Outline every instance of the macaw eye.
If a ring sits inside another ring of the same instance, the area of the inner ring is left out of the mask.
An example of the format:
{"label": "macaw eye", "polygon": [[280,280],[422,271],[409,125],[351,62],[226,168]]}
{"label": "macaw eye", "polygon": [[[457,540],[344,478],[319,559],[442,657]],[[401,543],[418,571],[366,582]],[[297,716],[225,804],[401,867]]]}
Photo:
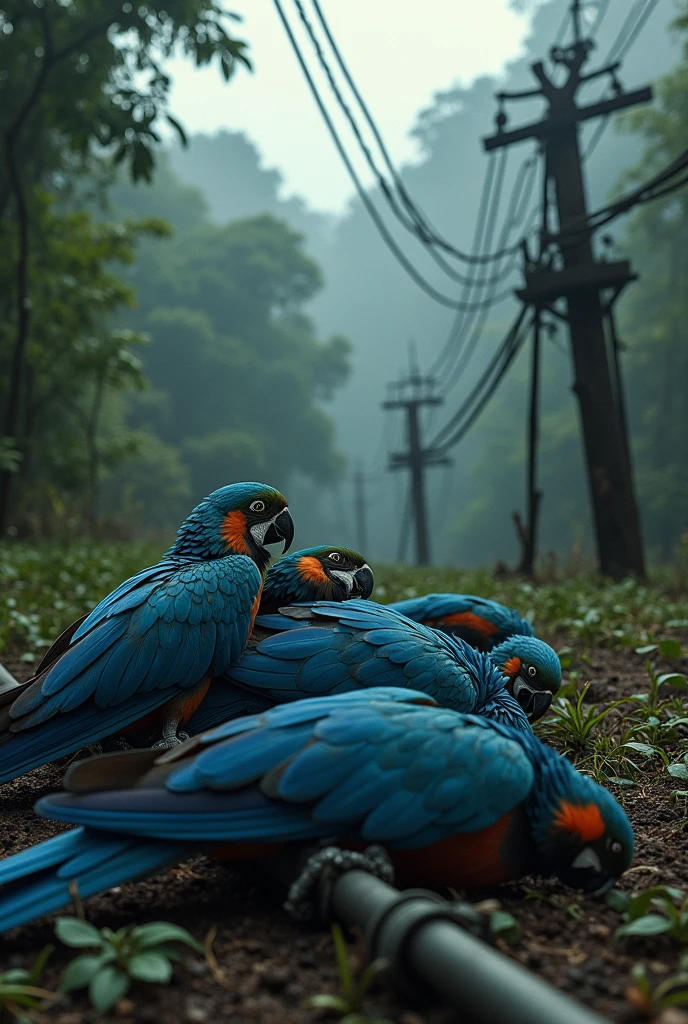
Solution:
{"label": "macaw eye", "polygon": [[535,666],[531,665],[529,666],[528,667],[528,673],[531,677],[535,677],[537,674],[537,670]]}
{"label": "macaw eye", "polygon": [[336,562],[341,562],[342,558],[342,556],[337,552],[333,552],[329,554],[329,558],[333,561]]}
{"label": "macaw eye", "polygon": [[259,500],[254,501],[250,504],[249,508],[252,512],[256,513],[260,513],[264,511],[266,507],[265,501]]}
{"label": "macaw eye", "polygon": [[611,853],[617,855],[622,852],[622,845],[619,841],[615,840],[610,843],[609,848]]}

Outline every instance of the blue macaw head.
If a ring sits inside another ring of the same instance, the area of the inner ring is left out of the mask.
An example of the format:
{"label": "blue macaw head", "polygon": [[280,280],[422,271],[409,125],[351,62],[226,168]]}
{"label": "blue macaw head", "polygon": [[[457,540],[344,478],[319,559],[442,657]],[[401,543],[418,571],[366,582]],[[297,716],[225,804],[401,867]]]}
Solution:
{"label": "blue macaw head", "polygon": [[194,508],[178,532],[176,541],[169,553],[202,559],[211,559],[233,554],[242,554],[251,557],[263,573],[271,556],[265,545],[283,541],[285,552],[293,540],[294,526],[285,498],[279,491],[264,484],[253,482],[243,482],[228,485],[214,491]]}
{"label": "blue macaw head", "polygon": [[509,680],[507,687],[521,706],[531,722],[538,720],[545,714],[561,684],[561,664],[555,651],[543,641],[531,636],[514,635],[492,649],[488,657]]}
{"label": "blue macaw head", "polygon": [[374,586],[374,576],[364,557],[357,552],[347,548],[330,545],[322,545],[297,552],[280,562],[291,561],[301,580],[311,585],[318,593],[311,600],[328,599],[324,595],[334,590],[335,595],[332,599],[346,600],[356,597],[366,599],[370,597]]}
{"label": "blue macaw head", "polygon": [[278,562],[267,571],[261,602],[261,612],[296,602],[325,600],[336,601],[345,601],[351,598],[369,598],[374,586],[373,573],[362,555],[347,548],[331,545],[323,545],[294,552]]}
{"label": "blue macaw head", "polygon": [[542,780],[527,812],[533,820],[533,832],[545,872],[554,864],[559,878],[566,884],[589,893],[600,893],[610,888],[621,874],[631,866],[634,850],[634,834],[627,815],[610,792],[587,776],[582,775],[569,762],[546,748],[545,763],[536,768]]}

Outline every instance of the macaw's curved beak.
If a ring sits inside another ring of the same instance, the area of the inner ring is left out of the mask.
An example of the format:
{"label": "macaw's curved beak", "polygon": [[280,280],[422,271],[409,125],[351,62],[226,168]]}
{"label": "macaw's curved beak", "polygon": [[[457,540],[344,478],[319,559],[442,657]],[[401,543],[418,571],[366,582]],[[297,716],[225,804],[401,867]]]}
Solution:
{"label": "macaw's curved beak", "polygon": [[365,599],[369,598],[373,591],[374,585],[374,576],[372,571],[368,565],[366,563],[353,574],[353,590]]}
{"label": "macaw's curved beak", "polygon": [[572,864],[560,869],[557,873],[561,881],[565,884],[580,890],[586,895],[599,896],[610,890],[618,879],[604,872],[597,852],[591,847],[586,847],[576,858]]}
{"label": "macaw's curved beak", "polygon": [[294,538],[294,523],[287,507],[270,522],[263,540],[264,544],[277,543],[284,540],[283,554],[287,552]]}
{"label": "macaw's curved beak", "polygon": [[527,716],[531,723],[543,717],[551,705],[553,696],[549,690],[539,690],[532,687],[519,676],[513,682],[513,695]]}

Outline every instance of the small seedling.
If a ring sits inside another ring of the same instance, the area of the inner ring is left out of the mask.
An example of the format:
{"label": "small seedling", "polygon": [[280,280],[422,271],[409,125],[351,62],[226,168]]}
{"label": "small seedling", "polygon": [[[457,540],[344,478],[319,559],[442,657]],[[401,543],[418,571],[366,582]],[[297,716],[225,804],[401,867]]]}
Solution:
{"label": "small seedling", "polygon": [[664,658],[673,660],[681,657],[683,652],[680,643],[674,639],[664,639],[658,643],[635,648],[635,653],[645,655],[649,654],[656,651]]}
{"label": "small seedling", "polygon": [[626,905],[623,907],[623,894],[617,893],[617,907],[624,913],[625,923],[615,932],[615,938],[633,937],[646,937],[666,934],[683,944],[688,944],[688,896],[683,890],[666,886],[650,887],[634,897],[626,897]]}
{"label": "small seedling", "polygon": [[0,1021],[4,1021],[10,1016],[19,1024],[23,1024],[31,1019],[27,1014],[22,1013],[22,1010],[39,1010],[45,1002],[58,1000],[60,996],[38,986],[46,962],[53,950],[54,946],[46,946],[41,952],[31,970],[20,968],[11,969],[0,974]]}
{"label": "small seedling", "polygon": [[551,709],[550,720],[547,724],[547,731],[560,737],[566,744],[568,748],[574,751],[580,751],[586,748],[594,732],[612,709],[618,706],[622,701],[612,702],[599,712],[595,705],[585,708],[583,704],[590,685],[588,682],[573,700],[565,698],[556,702]]}
{"label": "small seedling", "polygon": [[59,989],[64,992],[88,987],[90,1001],[95,1009],[102,1012],[108,1010],[128,992],[132,981],[166,984],[171,980],[174,962],[180,960],[180,954],[171,947],[171,943],[182,943],[200,954],[204,953],[203,946],[183,928],[168,922],[153,922],[138,926],[121,928],[115,932],[108,928],[98,929],[88,922],[71,917],[59,918],[55,926],[55,934],[67,947],[87,949],[91,951],[75,958],[64,971]]}
{"label": "small seedling", "polygon": [[519,944],[522,938],[522,930],[520,925],[516,919],[510,913],[500,910],[496,910],[490,914],[490,931],[493,938],[500,938],[511,946],[515,946]]}
{"label": "small seedling", "polygon": [[683,957],[680,962],[680,971],[666,979],[655,987],[651,987],[645,968],[642,964],[636,964],[632,970],[633,983],[627,987],[625,994],[628,1001],[637,1009],[649,1017],[653,1017],[661,1011],[670,1007],[688,1003],[688,957]]}
{"label": "small seedling", "polygon": [[349,962],[346,944],[340,925],[336,921],[332,925],[332,934],[340,980],[341,996],[322,994],[311,997],[310,1004],[315,1007],[331,1009],[340,1015],[340,1024],[391,1024],[381,1018],[368,1017],[361,1012],[363,1000],[376,977],[385,967],[384,961],[376,960],[365,967],[357,978],[353,975]]}

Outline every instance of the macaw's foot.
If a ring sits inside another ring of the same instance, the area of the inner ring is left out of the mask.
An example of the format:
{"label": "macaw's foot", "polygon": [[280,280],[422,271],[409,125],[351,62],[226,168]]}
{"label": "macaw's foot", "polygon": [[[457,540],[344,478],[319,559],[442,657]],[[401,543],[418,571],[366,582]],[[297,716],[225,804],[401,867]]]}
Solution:
{"label": "macaw's foot", "polygon": [[154,743],[153,747],[157,749],[170,749],[185,742],[189,738],[189,734],[183,730],[178,729],[179,720],[173,720],[166,723],[163,728],[161,739]]}

